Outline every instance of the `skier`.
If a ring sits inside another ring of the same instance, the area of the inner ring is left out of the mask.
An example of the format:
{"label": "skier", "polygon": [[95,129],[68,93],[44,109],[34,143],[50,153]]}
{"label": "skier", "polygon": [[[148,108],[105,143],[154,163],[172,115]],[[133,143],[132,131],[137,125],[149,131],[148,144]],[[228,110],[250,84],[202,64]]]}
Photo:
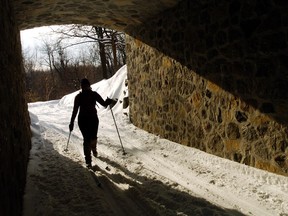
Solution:
{"label": "skier", "polygon": [[78,112],[79,107],[80,109],[78,119],[78,124],[83,137],[83,144],[86,166],[87,164],[87,168],[92,168],[91,161],[92,163],[91,154],[91,149],[94,156],[97,157],[97,137],[99,121],[96,108],[95,109],[96,102],[100,103],[102,106],[106,107],[112,103],[112,99],[108,98],[104,101],[102,97],[96,92],[91,89],[89,80],[85,78],[81,80],[81,87],[82,91],[75,97],[73,110],[69,127],[70,132],[73,131],[74,125],[74,121]]}

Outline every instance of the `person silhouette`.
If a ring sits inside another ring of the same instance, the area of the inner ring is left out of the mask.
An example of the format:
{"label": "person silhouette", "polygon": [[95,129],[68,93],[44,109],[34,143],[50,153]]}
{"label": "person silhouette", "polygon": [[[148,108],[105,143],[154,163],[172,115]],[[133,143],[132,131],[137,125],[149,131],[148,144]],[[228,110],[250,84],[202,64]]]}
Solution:
{"label": "person silhouette", "polygon": [[89,80],[85,78],[81,80],[81,92],[75,96],[73,109],[69,127],[70,132],[72,132],[74,127],[74,121],[77,115],[79,109],[80,109],[78,117],[78,125],[80,130],[83,137],[83,146],[86,164],[87,168],[92,168],[92,164],[91,151],[92,151],[94,156],[97,157],[97,136],[99,123],[99,119],[97,113],[96,107],[96,102],[100,103],[102,106],[106,107],[112,103],[112,99],[108,98],[104,101],[102,97],[95,91],[92,91]]}

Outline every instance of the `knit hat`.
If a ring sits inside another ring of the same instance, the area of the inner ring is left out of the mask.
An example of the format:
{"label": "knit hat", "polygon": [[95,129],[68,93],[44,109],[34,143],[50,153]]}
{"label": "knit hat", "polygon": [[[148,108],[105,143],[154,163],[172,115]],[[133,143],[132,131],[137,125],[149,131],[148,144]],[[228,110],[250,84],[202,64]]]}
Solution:
{"label": "knit hat", "polygon": [[81,87],[82,89],[86,87],[90,87],[90,83],[88,79],[85,78],[81,80]]}

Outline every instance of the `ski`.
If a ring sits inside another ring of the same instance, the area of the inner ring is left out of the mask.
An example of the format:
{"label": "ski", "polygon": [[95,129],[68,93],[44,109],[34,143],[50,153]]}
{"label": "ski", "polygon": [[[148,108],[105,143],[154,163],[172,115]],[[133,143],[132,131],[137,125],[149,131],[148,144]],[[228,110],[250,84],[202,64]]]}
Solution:
{"label": "ski", "polygon": [[103,161],[102,157],[96,156],[98,157],[93,157],[96,159],[97,163],[97,165],[96,165],[99,169],[100,171],[105,169],[107,171],[111,171],[110,167]]}
{"label": "ski", "polygon": [[101,188],[101,183],[97,177],[95,172],[92,168],[91,166],[91,168],[87,168],[89,172],[94,180],[97,186]]}

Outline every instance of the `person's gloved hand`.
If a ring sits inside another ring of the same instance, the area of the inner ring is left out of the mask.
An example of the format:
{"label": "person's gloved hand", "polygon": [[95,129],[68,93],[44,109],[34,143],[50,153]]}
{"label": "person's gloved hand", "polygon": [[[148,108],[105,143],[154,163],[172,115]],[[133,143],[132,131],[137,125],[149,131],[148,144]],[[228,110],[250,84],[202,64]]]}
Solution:
{"label": "person's gloved hand", "polygon": [[111,108],[116,104],[118,100],[116,99],[111,99],[107,97],[106,102],[109,106],[110,104],[110,108]]}
{"label": "person's gloved hand", "polygon": [[107,105],[110,105],[113,101],[113,100],[107,97],[106,102]]}
{"label": "person's gloved hand", "polygon": [[74,125],[75,124],[71,122],[69,125],[69,128],[70,132],[73,131]]}

